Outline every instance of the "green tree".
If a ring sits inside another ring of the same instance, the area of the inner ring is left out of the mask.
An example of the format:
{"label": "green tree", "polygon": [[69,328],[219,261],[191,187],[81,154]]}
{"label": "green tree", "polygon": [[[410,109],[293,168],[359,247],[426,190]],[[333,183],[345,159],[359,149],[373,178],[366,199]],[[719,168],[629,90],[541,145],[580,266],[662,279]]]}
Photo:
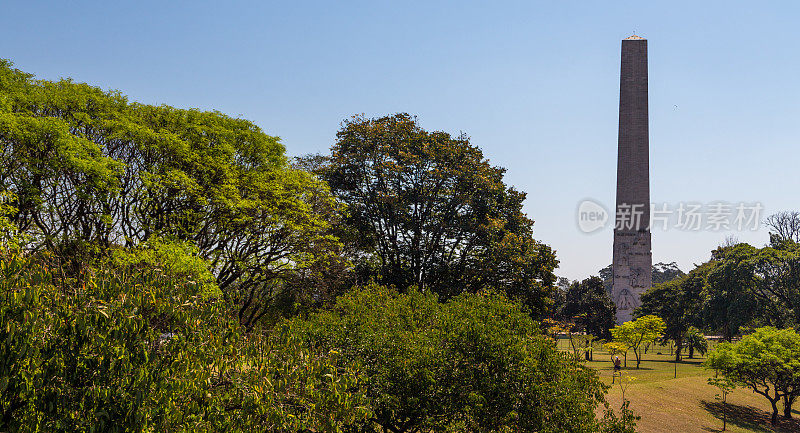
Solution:
{"label": "green tree", "polygon": [[615,341],[626,344],[633,352],[636,358],[636,368],[640,368],[641,358],[641,348],[646,345],[653,342],[661,338],[666,326],[663,320],[657,316],[647,315],[636,319],[632,321],[626,322],[611,329],[611,333]]}
{"label": "green tree", "polygon": [[800,336],[793,329],[779,329],[772,327],[762,327],[735,343],[721,343],[710,353],[705,365],[738,384],[746,387],[768,399],[773,409],[771,420],[773,427],[777,422],[779,401],[784,400],[784,417],[791,418],[791,406],[800,393]]}
{"label": "green tree", "polygon": [[714,397],[721,402],[723,407],[723,426],[722,431],[726,431],[727,421],[727,396],[733,392],[736,386],[734,382],[725,376],[721,377],[708,378],[708,384],[717,388],[721,392]]}
{"label": "green tree", "polygon": [[708,342],[702,332],[697,327],[689,327],[685,334],[684,341],[689,352],[687,357],[691,360],[694,356],[694,352],[697,351],[702,356],[706,354],[708,350]]}
{"label": "green tree", "polygon": [[757,251],[754,247],[746,244],[737,245],[721,248],[715,251],[709,266],[710,270],[706,278],[706,284],[701,294],[702,302],[700,313],[701,321],[704,328],[720,330],[725,340],[730,342],[742,327],[752,323],[760,310],[760,305],[750,289],[752,282],[752,273],[740,265]]}
{"label": "green tree", "polygon": [[685,333],[689,325],[687,310],[684,305],[688,299],[684,296],[682,284],[686,277],[656,285],[641,295],[641,305],[635,312],[636,317],[655,315],[662,318],[665,322],[664,338],[674,341],[676,346],[675,361],[679,361]]}
{"label": "green tree", "polygon": [[564,303],[561,308],[560,313],[564,320],[570,321],[576,325],[578,329],[602,339],[611,339],[610,329],[614,326],[616,309],[603,285],[603,281],[597,277],[590,277],[580,282],[576,281],[570,284],[564,295]]}
{"label": "green tree", "polygon": [[304,329],[310,346],[324,353],[333,350],[343,354],[342,359],[359,360],[367,377],[367,394],[371,401],[373,416],[361,431],[539,431],[548,432],[597,431],[623,421],[596,420],[595,410],[603,401],[605,386],[601,384],[596,372],[560,352],[521,306],[498,294],[484,292],[459,296],[440,304],[435,294],[409,290],[404,295],[374,284],[341,296],[332,310],[311,314],[307,319],[295,318],[292,325]]}
{"label": "green tree", "polygon": [[[315,353],[298,336],[280,333],[243,335],[227,303],[218,297],[209,297],[208,270],[200,268],[193,252],[178,244],[166,243],[121,254],[101,268],[94,268],[77,287],[73,278],[62,279],[55,259],[48,253],[32,254],[13,249],[0,249],[0,431],[93,431],[116,432],[141,431],[342,431],[346,426],[365,421],[370,415],[363,385],[362,368],[334,352]],[[170,261],[153,266],[149,260],[177,250]]]}
{"label": "green tree", "polygon": [[740,258],[739,265],[740,273],[750,280],[747,285],[763,307],[763,318],[769,323],[776,326],[794,326],[800,323],[800,249],[797,244],[785,242],[781,248],[766,247],[759,250],[753,250],[749,256]]}
{"label": "green tree", "polygon": [[635,316],[656,315],[664,320],[666,327],[664,333],[664,338],[674,341],[676,346],[675,358],[676,362],[680,360],[681,352],[684,345],[684,337],[690,326],[698,321],[696,312],[699,308],[701,303],[700,293],[705,285],[706,277],[711,268],[712,264],[704,264],[691,271],[687,274],[657,285],[642,294],[641,305],[635,312]]}
{"label": "green tree", "polygon": [[655,285],[672,281],[686,275],[678,266],[676,262],[666,263],[660,262],[652,266],[652,284]]}
{"label": "green tree", "polygon": [[344,122],[328,159],[315,162],[321,175],[329,184],[334,194],[348,206],[347,226],[361,248],[356,258],[365,280],[372,278],[403,290],[415,286],[424,291],[432,291],[444,299],[463,293],[493,288],[524,301],[533,313],[541,315],[551,307],[549,300],[556,279],[552,272],[557,263],[553,251],[547,246],[533,239],[533,222],[521,211],[525,194],[507,186],[503,181],[504,170],[489,164],[480,150],[463,135],[455,137],[443,132],[428,132],[419,127],[417,120],[405,113],[378,118],[355,117]]}
{"label": "green tree", "polygon": [[62,269],[73,276],[82,275],[82,267],[119,246],[134,247],[158,238],[193,244],[208,263],[223,296],[239,305],[238,317],[249,329],[278,305],[313,304],[334,297],[332,291],[349,267],[340,254],[341,244],[331,232],[338,223],[341,207],[322,180],[287,163],[283,145],[251,122],[219,113],[131,103],[121,94],[66,80],[55,82],[34,79],[2,60],[0,64],[0,192],[11,193],[15,210],[7,219],[29,237],[28,250],[53,252],[62,262]]}

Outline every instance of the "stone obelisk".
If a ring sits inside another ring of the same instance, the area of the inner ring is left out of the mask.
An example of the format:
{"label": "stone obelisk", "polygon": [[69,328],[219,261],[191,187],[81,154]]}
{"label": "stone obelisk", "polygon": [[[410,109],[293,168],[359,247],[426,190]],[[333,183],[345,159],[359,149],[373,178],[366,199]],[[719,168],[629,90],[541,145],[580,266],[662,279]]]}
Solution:
{"label": "stone obelisk", "polygon": [[649,170],[648,87],[647,40],[634,35],[622,41],[621,58],[616,205],[613,253],[613,276],[612,297],[617,309],[617,324],[631,320],[634,309],[640,305],[640,295],[652,286],[652,264],[650,223]]}

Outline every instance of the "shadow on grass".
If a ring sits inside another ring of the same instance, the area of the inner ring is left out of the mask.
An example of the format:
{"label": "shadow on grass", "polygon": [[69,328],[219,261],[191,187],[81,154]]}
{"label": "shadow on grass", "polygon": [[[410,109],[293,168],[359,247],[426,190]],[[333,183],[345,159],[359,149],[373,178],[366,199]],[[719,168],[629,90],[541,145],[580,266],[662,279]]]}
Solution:
{"label": "shadow on grass", "polygon": [[[682,360],[677,363],[680,365],[698,365],[703,363],[704,359],[695,358],[691,359],[687,358],[683,358]],[[647,362],[665,363],[674,364],[674,359],[648,359]]]}
{"label": "shadow on grass", "polygon": [[800,431],[800,420],[796,419],[788,420],[779,415],[777,429],[773,430],[770,425],[771,413],[751,406],[738,405],[729,403],[724,405],[720,402],[711,402],[704,400],[700,402],[704,408],[715,417],[719,419],[719,425],[714,428],[706,426],[702,428],[705,431],[716,432],[721,431],[723,409],[727,414],[727,423],[738,427],[756,432],[770,433],[775,431],[782,432],[796,432]]}

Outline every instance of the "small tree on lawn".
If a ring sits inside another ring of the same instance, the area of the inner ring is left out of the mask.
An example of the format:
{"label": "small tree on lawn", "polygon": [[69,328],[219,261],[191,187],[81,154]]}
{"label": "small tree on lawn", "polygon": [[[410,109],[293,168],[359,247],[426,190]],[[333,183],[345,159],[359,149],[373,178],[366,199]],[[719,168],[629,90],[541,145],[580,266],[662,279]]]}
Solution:
{"label": "small tree on lawn", "polygon": [[636,359],[636,368],[640,368],[641,358],[641,349],[644,345],[654,342],[662,336],[666,326],[662,319],[653,315],[648,315],[612,328],[611,332],[615,341],[625,343],[629,349],[633,349]]}
{"label": "small tree on lawn", "polygon": [[603,346],[610,355],[612,364],[614,361],[614,357],[619,355],[623,355],[624,359],[624,366],[627,367],[627,354],[630,347],[625,343],[616,341],[612,341],[604,344]]}
{"label": "small tree on lawn", "polygon": [[688,350],[688,359],[694,359],[694,352],[697,351],[702,357],[708,352],[708,342],[702,332],[697,327],[689,327],[684,336],[684,343]]}
{"label": "small tree on lawn", "polygon": [[722,404],[723,420],[723,426],[722,431],[726,430],[727,397],[728,394],[732,393],[735,388],[735,383],[730,379],[724,376],[722,377],[708,378],[708,384],[717,387],[721,393],[715,395],[715,399],[719,400]]}
{"label": "small tree on lawn", "polygon": [[763,327],[755,330],[753,334],[747,336],[737,343],[720,343],[715,350],[710,353],[705,365],[715,370],[735,383],[746,387],[768,399],[773,409],[771,420],[773,426],[777,424],[778,410],[778,401],[783,400],[785,418],[791,418],[791,408],[794,401],[800,393],[800,336],[793,329],[779,329],[772,327]]}

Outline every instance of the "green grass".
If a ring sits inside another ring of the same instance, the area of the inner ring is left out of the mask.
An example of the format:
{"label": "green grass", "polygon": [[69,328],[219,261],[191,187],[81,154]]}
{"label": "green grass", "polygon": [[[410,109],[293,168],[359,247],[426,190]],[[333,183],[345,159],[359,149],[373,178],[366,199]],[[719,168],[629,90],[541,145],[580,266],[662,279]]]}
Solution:
{"label": "green grass", "polygon": [[[773,430],[769,423],[771,407],[765,398],[747,389],[738,388],[728,396],[728,404],[724,406],[714,398],[718,390],[707,384],[707,378],[714,374],[704,369],[701,364],[705,358],[685,359],[677,364],[677,378],[675,378],[675,364],[668,347],[656,347],[645,354],[639,370],[635,368],[636,363],[632,352],[628,356],[628,367],[623,369],[624,374],[634,379],[625,391],[625,398],[631,401],[631,409],[642,418],[637,423],[637,431],[642,433],[661,432],[679,433],[688,432],[721,432],[723,409],[727,414],[727,432],[800,432],[800,420],[785,420],[780,417],[778,430]],[[605,383],[612,384],[613,366],[610,356],[604,351],[595,348],[592,361],[588,361],[587,365],[597,370]],[[622,400],[622,393],[617,380],[616,384],[610,389],[607,398],[614,409],[620,408]],[[559,340],[559,347],[565,351],[570,346]],[[800,418],[800,411],[794,410],[795,418]]]}

